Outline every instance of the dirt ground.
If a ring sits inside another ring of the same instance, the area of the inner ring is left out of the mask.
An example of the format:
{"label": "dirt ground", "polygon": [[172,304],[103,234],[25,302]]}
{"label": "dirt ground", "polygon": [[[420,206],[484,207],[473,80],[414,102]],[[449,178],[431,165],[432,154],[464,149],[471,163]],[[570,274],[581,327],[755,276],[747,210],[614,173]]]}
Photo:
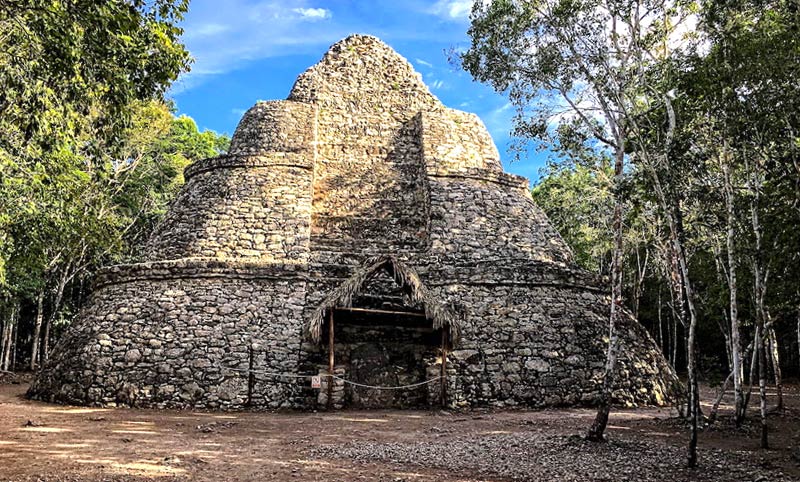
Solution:
{"label": "dirt ground", "polygon": [[[730,406],[723,406],[723,419],[700,434],[700,469],[691,472],[683,467],[688,427],[675,417],[675,410],[646,408],[613,411],[610,423],[608,444],[590,444],[580,438],[595,413],[588,409],[521,410],[454,412],[430,411],[340,411],[331,413],[265,412],[211,413],[207,412],[112,409],[60,406],[26,400],[23,396],[28,385],[24,382],[0,384],[0,481],[204,481],[295,480],[299,481],[358,480],[416,481],[537,480],[742,480],[755,481],[800,480],[800,467],[793,453],[800,433],[800,386],[793,384],[786,388],[787,412],[770,416],[771,450],[758,450],[758,424],[751,422],[737,431],[726,419]],[[711,400],[713,390],[703,389],[704,400]]]}

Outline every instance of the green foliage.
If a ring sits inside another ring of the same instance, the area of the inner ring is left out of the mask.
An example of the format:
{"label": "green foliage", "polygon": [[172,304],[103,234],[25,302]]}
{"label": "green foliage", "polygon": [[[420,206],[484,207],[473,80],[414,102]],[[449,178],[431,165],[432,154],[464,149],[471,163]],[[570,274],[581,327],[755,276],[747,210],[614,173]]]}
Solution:
{"label": "green foliage", "polygon": [[201,132],[193,119],[184,115],[174,118],[165,104],[151,103],[141,105],[134,115],[132,127],[126,131],[127,141],[119,159],[112,162],[114,170],[114,182],[120,186],[115,192],[114,201],[119,206],[120,212],[129,224],[126,235],[129,248],[121,255],[125,258],[135,256],[166,210],[183,183],[183,169],[194,161],[216,156],[227,151],[230,144],[230,137],[206,130]]}
{"label": "green foliage", "polygon": [[[1,0],[0,5],[0,84],[4,86],[0,94],[0,151],[16,159],[37,159],[48,153],[63,149],[84,150],[95,154],[106,150],[108,144],[127,124],[133,101],[160,98],[177,76],[188,68],[189,55],[179,40],[182,31],[177,25],[188,6],[188,1],[100,0]],[[84,145],[75,144],[83,134]]]}
{"label": "green foliage", "polygon": [[183,31],[177,26],[188,7],[188,0],[0,0],[0,127],[0,314],[10,305],[22,305],[26,314],[20,322],[22,336],[31,329],[30,308],[40,294],[44,296],[46,324],[66,323],[80,305],[88,277],[100,265],[132,259],[183,182],[183,168],[199,159],[225,152],[231,139],[209,131],[199,131],[194,121],[185,115],[176,119],[162,98],[172,82],[189,67],[190,58],[179,38]]}
{"label": "green foliage", "polygon": [[578,165],[573,168],[551,164],[548,172],[532,190],[533,199],[546,213],[564,240],[572,249],[577,263],[588,270],[607,273],[612,245],[611,218],[613,210],[613,199],[612,188],[613,169],[608,161],[595,168]]}
{"label": "green foliage", "polygon": [[[751,335],[755,315],[754,272],[756,264],[768,272],[767,309],[778,327],[794,325],[800,299],[800,236],[795,228],[800,220],[800,9],[795,0],[750,0],[686,2],[610,1],[598,2],[493,0],[475,2],[470,30],[472,45],[459,59],[475,78],[508,95],[518,112],[514,132],[524,140],[534,140],[554,151],[560,162],[550,164],[532,194],[572,249],[580,266],[606,274],[613,240],[611,225],[614,189],[608,165],[601,162],[623,138],[628,166],[620,186],[625,200],[625,281],[627,302],[665,345],[669,336],[682,352],[681,333],[671,334],[657,323],[673,323],[681,307],[669,289],[677,274],[664,207],[678,214],[680,238],[687,251],[699,318],[698,346],[721,366],[726,364],[723,338],[728,306],[725,185],[723,167],[730,169],[733,194],[736,266],[740,319],[746,338]],[[625,35],[606,37],[609,17],[618,16],[625,25],[626,11],[636,7],[655,19],[630,43]],[[678,36],[677,23],[687,15],[698,22],[685,23],[688,30]],[[668,203],[656,202],[656,177]],[[756,250],[756,232],[762,235],[762,250]],[[752,224],[753,209],[759,215],[760,227]]]}
{"label": "green foliage", "polygon": [[[93,236],[103,230],[89,222],[93,212],[99,219],[108,216],[108,209],[90,207],[103,206],[101,190],[90,189],[109,175],[105,170],[108,157],[121,148],[122,133],[128,126],[137,101],[159,99],[177,76],[188,69],[189,55],[179,40],[182,31],[177,25],[188,6],[187,0],[146,2],[142,0],[0,0],[0,130],[0,276],[0,288],[7,293],[24,292],[54,268],[55,259],[64,259],[56,248],[63,237],[75,232]],[[17,288],[10,286],[8,272],[14,272]],[[23,283],[21,278],[30,278],[31,283]]]}

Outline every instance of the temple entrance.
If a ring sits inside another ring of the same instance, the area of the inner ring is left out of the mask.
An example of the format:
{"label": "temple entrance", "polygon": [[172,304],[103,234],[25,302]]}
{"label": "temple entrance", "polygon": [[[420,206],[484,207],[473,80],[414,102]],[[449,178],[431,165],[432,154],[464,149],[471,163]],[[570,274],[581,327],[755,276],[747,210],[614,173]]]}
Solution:
{"label": "temple entrance", "polygon": [[333,310],[334,330],[334,357],[336,367],[344,367],[345,378],[354,383],[345,383],[342,405],[354,408],[416,408],[439,404],[441,400],[439,382],[398,389],[388,389],[388,387],[403,387],[416,384],[440,376],[442,329],[434,329],[424,313],[360,308],[341,308]]}
{"label": "temple entrance", "polygon": [[333,383],[324,383],[318,402],[328,407],[377,408],[415,408],[440,405],[446,403],[446,366],[449,344],[457,339],[459,328],[451,311],[443,305],[425,288],[416,272],[393,257],[384,256],[370,261],[326,297],[308,325],[309,337],[327,352],[328,364],[319,368],[324,379],[332,372],[336,377]]}

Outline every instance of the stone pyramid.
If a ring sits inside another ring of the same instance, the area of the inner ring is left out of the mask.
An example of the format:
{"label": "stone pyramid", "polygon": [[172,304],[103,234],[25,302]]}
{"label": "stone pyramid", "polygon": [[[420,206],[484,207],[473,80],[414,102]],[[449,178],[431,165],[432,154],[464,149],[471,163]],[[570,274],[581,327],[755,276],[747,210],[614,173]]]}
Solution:
{"label": "stone pyramid", "polygon": [[[566,245],[531,198],[527,179],[503,172],[496,147],[478,116],[444,107],[405,59],[375,37],[353,35],[333,45],[320,61],[299,76],[287,100],[256,103],[242,118],[226,155],[198,162],[185,169],[186,184],[148,243],[147,258],[140,263],[108,267],[98,274],[92,299],[55,348],[50,361],[31,386],[32,397],[79,404],[217,408],[262,407],[313,408],[322,405],[363,407],[439,405],[458,406],[536,406],[593,403],[601,386],[607,337],[608,289],[604,281],[576,267]],[[650,336],[627,312],[621,329],[622,349],[616,396],[622,402],[662,404],[674,393],[676,378]],[[326,380],[332,361],[337,375],[335,404],[306,377],[319,374]],[[379,391],[362,386],[410,386],[421,380],[431,383],[378,396]]]}

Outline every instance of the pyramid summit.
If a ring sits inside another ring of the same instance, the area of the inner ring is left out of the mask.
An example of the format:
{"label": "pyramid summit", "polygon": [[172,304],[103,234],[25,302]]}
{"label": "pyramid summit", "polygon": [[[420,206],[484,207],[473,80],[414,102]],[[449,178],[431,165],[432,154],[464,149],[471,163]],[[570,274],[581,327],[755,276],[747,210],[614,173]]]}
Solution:
{"label": "pyramid summit", "polygon": [[[193,164],[185,170],[186,183],[146,245],[147,256],[141,263],[107,267],[98,274],[91,300],[57,345],[28,393],[35,398],[78,404],[230,409],[248,406],[277,408],[466,406],[531,406],[592,404],[601,390],[609,306],[605,282],[573,265],[572,253],[531,198],[526,179],[503,172],[496,147],[478,116],[444,107],[404,58],[374,36],[353,35],[333,45],[320,61],[299,76],[286,100],[257,103],[242,117],[227,154]],[[623,318],[617,400],[634,403],[663,404],[674,392],[675,376],[648,333],[627,311]],[[321,376],[322,388],[311,386],[311,376]],[[370,387],[403,387],[390,391]]]}

